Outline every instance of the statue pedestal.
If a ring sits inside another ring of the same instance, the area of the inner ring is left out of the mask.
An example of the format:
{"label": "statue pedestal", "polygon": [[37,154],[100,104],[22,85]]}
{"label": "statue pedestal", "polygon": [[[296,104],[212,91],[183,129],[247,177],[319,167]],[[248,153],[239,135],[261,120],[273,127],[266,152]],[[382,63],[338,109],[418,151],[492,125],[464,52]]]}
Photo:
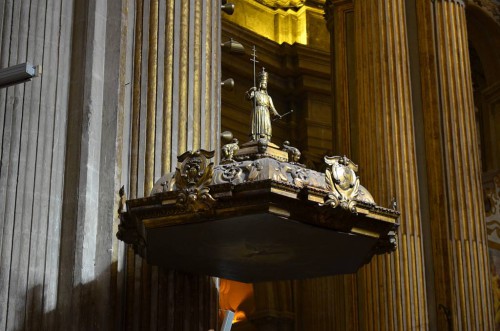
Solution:
{"label": "statue pedestal", "polygon": [[279,146],[263,138],[256,141],[253,140],[241,145],[241,147],[235,156],[236,160],[254,159],[256,158],[269,157],[285,162],[289,161],[288,153],[286,151],[280,150]]}

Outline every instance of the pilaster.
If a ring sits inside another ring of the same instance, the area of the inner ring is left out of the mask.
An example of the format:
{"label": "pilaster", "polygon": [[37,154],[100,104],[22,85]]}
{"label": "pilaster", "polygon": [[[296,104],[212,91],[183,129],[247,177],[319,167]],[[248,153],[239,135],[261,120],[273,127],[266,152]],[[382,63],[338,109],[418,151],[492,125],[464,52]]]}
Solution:
{"label": "pilaster", "polygon": [[358,135],[357,124],[355,120],[356,116],[356,108],[355,69],[354,52],[355,48],[354,39],[354,7],[353,0],[328,0],[325,4],[325,16],[330,34],[332,76],[333,106],[334,104],[333,121],[333,141],[335,153],[348,155],[356,161],[357,157],[356,143]]}
{"label": "pilaster", "polygon": [[[131,130],[129,197],[148,196],[155,180],[164,174],[175,169],[177,156],[189,150],[197,149],[218,150],[220,124],[220,0],[205,1],[197,0],[184,1],[136,0],[131,6],[135,12],[134,27],[133,74],[130,116]],[[209,277],[188,274],[151,267],[128,248],[127,257],[125,326],[129,329],[147,329],[154,328],[174,330],[205,329],[216,328],[216,302],[214,285]]]}

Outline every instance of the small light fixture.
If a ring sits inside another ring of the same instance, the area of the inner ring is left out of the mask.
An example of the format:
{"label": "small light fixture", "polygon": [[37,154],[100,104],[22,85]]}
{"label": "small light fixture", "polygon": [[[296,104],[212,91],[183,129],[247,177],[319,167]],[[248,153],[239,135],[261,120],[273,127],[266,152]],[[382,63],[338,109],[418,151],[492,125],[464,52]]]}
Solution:
{"label": "small light fixture", "polygon": [[229,53],[239,54],[243,54],[245,53],[245,49],[243,45],[237,41],[236,41],[231,38],[230,40],[223,43],[221,45],[222,50],[227,51],[231,52]]}
{"label": "small light fixture", "polygon": [[233,133],[230,131],[225,131],[223,132],[222,132],[220,136],[223,141],[228,142],[232,140],[233,138]]}
{"label": "small light fixture", "polygon": [[232,91],[234,87],[234,80],[231,78],[229,78],[221,82],[221,87],[224,88],[229,91]]}
{"label": "small light fixture", "polygon": [[234,3],[228,3],[227,0],[224,0],[222,1],[221,10],[224,12],[229,15],[232,15],[234,13],[234,9],[235,7]]}
{"label": "small light fixture", "polygon": [[16,84],[23,83],[29,81],[34,77],[40,76],[41,72],[41,66],[35,66],[29,63],[24,63],[5,68],[0,69],[0,88],[4,88]]}

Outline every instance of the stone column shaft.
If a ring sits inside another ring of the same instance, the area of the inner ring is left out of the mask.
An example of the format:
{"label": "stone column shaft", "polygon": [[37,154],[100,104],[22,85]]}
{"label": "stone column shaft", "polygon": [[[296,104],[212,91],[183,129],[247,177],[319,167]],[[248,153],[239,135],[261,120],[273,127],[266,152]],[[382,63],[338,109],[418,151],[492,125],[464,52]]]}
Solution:
{"label": "stone column shaft", "polygon": [[[133,65],[131,120],[130,198],[148,196],[155,180],[176,168],[178,155],[194,149],[218,150],[218,134],[220,130],[220,1],[184,0],[167,1],[163,0],[137,0],[132,3],[135,11]],[[126,283],[127,281],[126,324],[127,329],[146,329],[155,328],[171,330],[197,330],[202,324],[205,329],[215,328],[216,306],[212,283],[209,277],[194,276],[152,267],[128,249]]]}
{"label": "stone column shaft", "polygon": [[378,203],[388,205],[394,196],[397,200],[398,208],[401,212],[398,246],[396,253],[377,257],[368,265],[358,272],[358,295],[360,330],[409,330],[424,329],[428,327],[420,211],[416,168],[413,119],[405,11],[404,0],[396,0],[384,1],[354,1],[355,26],[357,101],[357,121],[359,128],[359,154],[360,176]]}
{"label": "stone column shaft", "polygon": [[[437,288],[437,297],[450,304],[453,330],[485,330],[494,328],[493,307],[491,291],[484,207],[481,192],[481,172],[476,127],[464,5],[462,1],[441,1],[435,2],[433,7],[437,82],[436,87],[438,106],[427,110],[440,113],[440,145],[444,169],[439,180],[428,183],[436,191],[440,191],[445,201],[445,218],[438,220],[443,223],[440,230],[435,225],[433,232],[434,247],[439,247],[449,269],[436,268],[435,278],[439,281],[447,280],[451,282],[444,289]],[[432,116],[424,112],[424,116]],[[443,262],[437,259],[436,263]]]}

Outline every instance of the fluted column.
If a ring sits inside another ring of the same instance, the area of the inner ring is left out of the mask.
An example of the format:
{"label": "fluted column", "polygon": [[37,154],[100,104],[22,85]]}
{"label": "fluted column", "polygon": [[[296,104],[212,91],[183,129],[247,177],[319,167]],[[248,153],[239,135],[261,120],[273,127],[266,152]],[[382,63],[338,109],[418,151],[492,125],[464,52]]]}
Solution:
{"label": "fluted column", "polygon": [[368,188],[379,205],[388,205],[394,196],[401,214],[398,235],[398,248],[394,253],[377,257],[358,272],[358,295],[360,330],[415,330],[424,329],[428,327],[422,240],[422,233],[415,154],[414,133],[407,36],[404,0],[379,1],[375,0],[354,1],[355,26],[356,66],[357,120],[359,127],[359,157],[360,175],[363,185]]}
{"label": "fluted column", "polygon": [[305,280],[294,281],[295,317],[295,324],[296,330],[315,330],[319,331],[346,330],[358,330],[357,306],[356,279],[356,275],[340,275],[336,276],[324,277]]}
{"label": "fluted column", "polygon": [[262,282],[253,284],[255,305],[255,312],[249,317],[252,323],[258,331],[268,331],[275,330],[290,331],[294,330],[294,319],[295,315],[293,311],[293,293],[291,281],[275,281],[273,282]]}
{"label": "fluted column", "polygon": [[441,226],[435,225],[432,230],[434,247],[439,247],[440,256],[434,265],[438,266],[444,261],[449,267],[447,271],[437,267],[435,276],[437,280],[448,284],[442,288],[437,288],[437,298],[445,303],[448,301],[453,330],[490,330],[494,328],[493,307],[491,292],[486,231],[484,219],[484,207],[481,193],[480,166],[468,48],[468,43],[464,3],[460,1],[449,1],[441,0],[435,2],[433,8],[437,81],[434,87],[437,92],[437,106],[424,112],[424,117],[432,117],[431,111],[440,113],[440,145],[445,172],[440,169],[440,178],[429,183],[435,192],[441,191],[441,196],[445,201],[444,218],[440,219]]}
{"label": "fluted column", "polygon": [[[220,1],[185,0],[136,0],[133,6],[135,17],[133,24],[134,38],[132,92],[130,116],[131,125],[130,176],[129,197],[134,198],[148,195],[155,181],[162,175],[175,169],[178,155],[193,149],[217,150],[220,128]],[[214,287],[209,277],[190,275],[149,266],[129,248],[127,254],[126,290],[127,294],[125,328],[133,330],[154,328],[172,330],[194,330],[215,328],[216,306]]]}
{"label": "fluted column", "polygon": [[114,329],[118,293],[116,247],[118,241],[113,239],[114,204],[118,172],[117,159],[117,117],[122,105],[120,96],[125,83],[118,60],[124,54],[120,29],[122,22],[122,3],[118,1],[91,1],[83,0],[61,1],[3,1],[1,7],[0,67],[27,62],[43,65],[43,74],[32,81],[0,90],[0,143],[2,147],[0,176],[0,329],[39,330]]}
{"label": "fluted column", "polygon": [[[61,205],[64,198],[63,190],[66,140],[66,128],[69,109],[68,105],[71,55],[71,33],[74,23],[72,15],[74,1],[51,1],[49,6],[43,1],[2,1],[0,8],[0,67],[4,68],[24,62],[43,65],[45,73],[29,82],[0,89],[0,288],[0,330],[41,329],[55,329],[54,313],[58,302],[58,274],[60,266],[59,254],[61,241],[60,230],[64,220],[61,216]],[[72,274],[65,274],[68,279]]]}
{"label": "fluted column", "polygon": [[[333,103],[334,107],[332,128],[333,150],[334,155],[347,155],[357,163],[359,155],[358,131],[355,81],[356,77],[354,55],[355,42],[354,29],[354,5],[353,0],[327,0],[325,6],[325,15],[331,40],[331,51]],[[308,280],[299,282],[298,296],[302,295],[308,299],[299,299],[298,323],[302,326],[314,326],[314,330],[358,330],[360,326],[358,315],[357,274],[347,274]],[[313,304],[299,305],[303,302],[310,302]],[[318,307],[331,307],[326,311]]]}

